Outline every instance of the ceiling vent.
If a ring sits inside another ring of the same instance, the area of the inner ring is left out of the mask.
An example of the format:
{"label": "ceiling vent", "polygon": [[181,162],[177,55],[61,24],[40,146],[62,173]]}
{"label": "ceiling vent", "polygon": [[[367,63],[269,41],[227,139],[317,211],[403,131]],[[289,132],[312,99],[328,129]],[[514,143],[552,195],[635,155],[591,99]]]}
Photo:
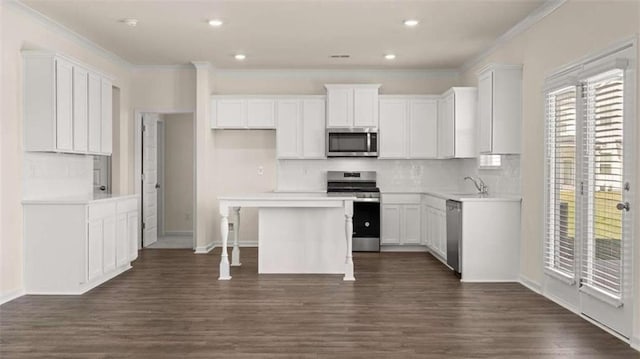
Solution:
{"label": "ceiling vent", "polygon": [[339,59],[350,58],[350,55],[344,54],[339,54],[335,55],[331,55],[329,56],[330,58]]}

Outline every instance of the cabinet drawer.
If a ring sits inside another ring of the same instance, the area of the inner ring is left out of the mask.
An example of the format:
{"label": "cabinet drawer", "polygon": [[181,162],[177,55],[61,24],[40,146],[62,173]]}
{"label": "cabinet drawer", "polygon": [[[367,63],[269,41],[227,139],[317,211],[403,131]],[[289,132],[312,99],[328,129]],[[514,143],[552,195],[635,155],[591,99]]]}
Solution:
{"label": "cabinet drawer", "polygon": [[138,208],[138,202],[136,198],[131,198],[129,199],[124,199],[117,202],[117,212],[118,214],[125,213],[131,211],[137,210]]}
{"label": "cabinet drawer", "polygon": [[88,213],[89,220],[103,218],[111,216],[115,216],[116,208],[116,202],[111,201],[104,203],[93,203],[89,204]]}
{"label": "cabinet drawer", "polygon": [[421,194],[382,194],[381,199],[382,204],[421,204]]}
{"label": "cabinet drawer", "polygon": [[426,206],[434,208],[443,211],[447,210],[446,209],[446,200],[441,198],[428,195],[424,195],[424,203]]}

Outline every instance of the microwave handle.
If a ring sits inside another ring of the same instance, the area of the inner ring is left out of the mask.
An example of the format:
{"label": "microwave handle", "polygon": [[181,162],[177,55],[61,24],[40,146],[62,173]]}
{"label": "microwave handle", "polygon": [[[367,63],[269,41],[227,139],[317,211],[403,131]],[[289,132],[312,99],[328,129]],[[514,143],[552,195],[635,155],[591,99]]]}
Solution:
{"label": "microwave handle", "polygon": [[371,133],[367,133],[367,152],[371,152]]}

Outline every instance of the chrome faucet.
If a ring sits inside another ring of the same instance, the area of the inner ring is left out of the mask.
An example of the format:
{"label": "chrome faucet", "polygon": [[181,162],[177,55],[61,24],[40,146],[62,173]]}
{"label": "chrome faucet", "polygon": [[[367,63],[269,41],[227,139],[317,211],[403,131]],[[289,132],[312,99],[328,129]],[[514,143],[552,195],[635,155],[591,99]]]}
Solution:
{"label": "chrome faucet", "polygon": [[480,177],[477,178],[477,180],[472,177],[468,176],[463,179],[472,181],[474,185],[480,194],[486,195],[488,192],[488,187]]}

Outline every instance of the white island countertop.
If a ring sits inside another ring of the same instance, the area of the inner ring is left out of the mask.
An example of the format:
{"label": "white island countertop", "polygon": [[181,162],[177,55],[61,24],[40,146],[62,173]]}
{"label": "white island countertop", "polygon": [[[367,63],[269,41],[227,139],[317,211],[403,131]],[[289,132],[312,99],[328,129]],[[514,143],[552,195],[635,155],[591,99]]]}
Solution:
{"label": "white island countertop", "polygon": [[71,196],[57,197],[49,198],[27,199],[22,200],[22,204],[49,204],[53,205],[60,204],[73,204],[82,205],[98,201],[104,201],[117,200],[129,198],[139,198],[139,194],[112,194],[99,193],[93,194]]}
{"label": "white island countertop", "polygon": [[[344,281],[355,281],[352,258],[353,204],[357,197],[340,195],[336,196],[315,192],[269,192],[249,194],[227,195],[218,197],[222,244],[219,280],[231,280],[230,266],[240,266],[240,251],[238,243],[238,233],[240,229],[240,209],[246,207],[255,207],[260,209],[259,236],[259,273],[336,273],[338,267],[340,273],[344,274]],[[234,240],[231,265],[228,260],[227,247],[229,232],[229,216],[231,211],[235,212]],[[322,229],[301,237],[299,227]],[[270,219],[264,220],[263,215]]]}

